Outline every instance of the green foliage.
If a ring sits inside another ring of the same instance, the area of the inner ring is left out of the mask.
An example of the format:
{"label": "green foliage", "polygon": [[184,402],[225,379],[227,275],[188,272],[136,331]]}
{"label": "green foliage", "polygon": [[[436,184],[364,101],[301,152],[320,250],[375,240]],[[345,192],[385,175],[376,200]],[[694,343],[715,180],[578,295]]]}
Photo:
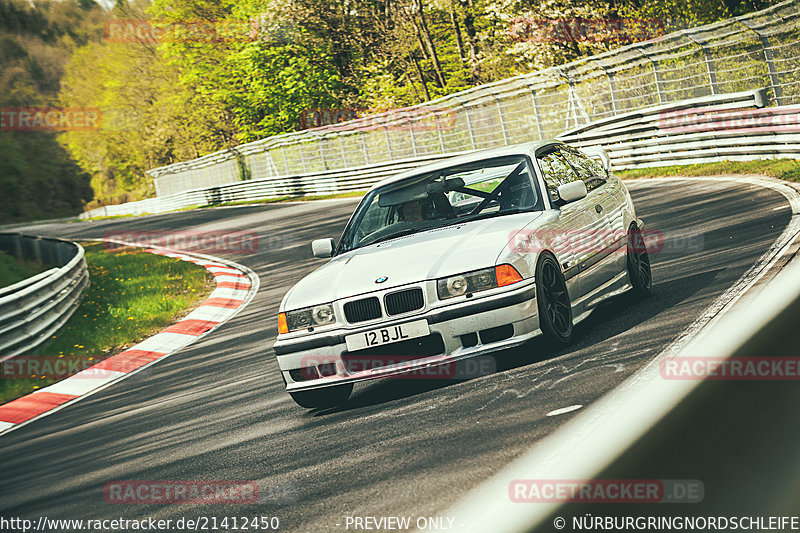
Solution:
{"label": "green foliage", "polygon": [[[0,134],[0,184],[15,195],[0,199],[0,221],[74,211],[92,196],[85,185],[89,174],[95,200],[85,207],[142,199],[155,194],[147,169],[182,161],[264,137],[299,130],[302,116],[309,110],[348,108],[367,114],[417,104],[475,86],[563,63],[629,43],[631,36],[600,28],[590,35],[559,34],[541,39],[518,29],[537,21],[556,26],[559,21],[625,19],[645,37],[764,8],[767,0],[633,0],[620,3],[610,0],[353,0],[129,0],[116,2],[109,12],[90,0],[43,0],[30,4],[24,0],[0,0],[0,104],[7,106],[53,105],[98,108],[104,113],[102,129],[64,132],[56,145],[53,134]],[[126,21],[165,32],[166,38],[104,39],[104,23]],[[696,56],[689,55],[665,65],[671,69],[663,81],[670,90],[682,90],[681,79],[698,69]],[[635,68],[615,76],[621,91],[631,84],[628,105],[648,104],[646,95],[639,95]],[[575,89],[599,108],[611,105],[603,99],[605,89],[586,81]],[[719,83],[732,90],[736,81],[727,80],[720,62]],[[191,33],[194,26],[213,29],[212,33]],[[37,211],[35,203],[46,197],[46,209]],[[556,106],[545,113],[562,113]]]}
{"label": "green foliage", "polygon": [[[46,106],[55,104],[61,76],[71,50],[80,42],[85,41],[102,16],[101,10],[95,6],[81,7],[76,1],[52,2],[38,2],[32,6],[20,0],[0,0],[0,109]],[[73,215],[81,211],[83,204],[92,198],[88,174],[78,166],[67,151],[58,144],[56,132],[0,131],[0,224],[36,218],[49,218]]]}

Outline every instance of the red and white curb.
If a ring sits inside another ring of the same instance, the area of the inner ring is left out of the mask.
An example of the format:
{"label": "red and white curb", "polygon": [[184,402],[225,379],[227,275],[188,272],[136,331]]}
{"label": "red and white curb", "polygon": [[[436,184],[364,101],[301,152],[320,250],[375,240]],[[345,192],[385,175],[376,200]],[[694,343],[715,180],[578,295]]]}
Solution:
{"label": "red and white curb", "polygon": [[[203,303],[184,318],[153,336],[130,348],[59,382],[0,406],[0,436],[26,424],[50,414],[89,395],[99,391],[145,368],[185,347],[214,330],[242,310],[254,297],[260,285],[259,277],[249,268],[220,258],[199,254],[178,252],[166,249],[146,249],[147,252],[192,262],[204,267],[215,276],[216,288]],[[115,241],[108,241],[132,246],[136,244]]]}

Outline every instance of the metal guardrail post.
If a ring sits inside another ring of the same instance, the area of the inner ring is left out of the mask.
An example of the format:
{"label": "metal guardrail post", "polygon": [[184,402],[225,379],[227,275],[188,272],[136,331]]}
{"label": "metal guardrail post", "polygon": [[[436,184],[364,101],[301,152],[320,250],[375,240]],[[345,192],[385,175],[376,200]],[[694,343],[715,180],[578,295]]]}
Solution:
{"label": "metal guardrail post", "polygon": [[286,146],[285,144],[281,144],[282,153],[284,160],[284,165],[285,175],[289,175],[290,173],[288,161],[288,158],[286,150]]}
{"label": "metal guardrail post", "polygon": [[609,89],[609,93],[611,98],[612,110],[612,114],[618,114],[618,108],[616,94],[616,85],[614,79],[613,74],[606,66],[601,63],[599,63],[600,68],[603,70],[606,75],[608,81]]}
{"label": "metal guardrail post", "polygon": [[300,157],[302,169],[303,173],[307,173],[307,168],[306,161],[304,153],[304,145],[307,143],[298,143],[298,149]]}
{"label": "metal guardrail post", "polygon": [[694,36],[688,31],[684,31],[684,35],[691,41],[699,46],[704,56],[706,66],[709,80],[709,85],[712,96],[719,94],[719,90],[716,77],[716,70],[714,62],[708,52],[702,41]]}
{"label": "metal guardrail post", "polygon": [[385,139],[387,146],[387,150],[389,158],[389,160],[393,160],[391,140],[389,134],[388,127],[383,122],[384,134]]}
{"label": "metal guardrail post", "polygon": [[661,104],[665,103],[664,97],[664,93],[663,82],[659,69],[658,65],[658,61],[654,59],[648,54],[644,50],[641,46],[637,46],[636,49],[642,55],[651,63],[653,71],[656,88],[657,93],[658,103]]}
{"label": "metal guardrail post", "polygon": [[475,140],[474,131],[470,115],[468,106],[462,103],[461,104],[462,108],[464,109],[467,121],[467,127],[469,135],[471,146],[473,150],[477,149]]}
{"label": "metal guardrail post", "polygon": [[784,104],[783,94],[773,56],[769,39],[763,32],[758,29],[750,22],[748,18],[742,17],[733,17],[740,23],[757,35],[761,43],[765,61],[767,65],[774,97],[777,105],[780,106]]}
{"label": "metal guardrail post", "polygon": [[323,148],[323,143],[325,140],[325,135],[323,134],[317,138],[317,143],[322,165],[324,170],[329,170]]}
{"label": "metal guardrail post", "polygon": [[446,151],[442,129],[440,114],[438,110],[434,110],[434,114],[436,121],[436,125],[440,147],[440,151],[443,155]]}
{"label": "metal guardrail post", "polygon": [[419,157],[417,146],[416,137],[414,133],[414,125],[413,121],[409,118],[407,122],[409,126],[411,145],[412,143],[412,152],[414,157]]}
{"label": "metal guardrail post", "polygon": [[536,95],[536,88],[532,85],[528,85],[530,92],[536,123],[537,128],[540,140],[544,139],[544,135],[542,125],[542,121]]}
{"label": "metal guardrail post", "polygon": [[343,136],[342,134],[338,135],[338,137],[343,161],[345,168],[347,165],[347,161],[346,152],[343,140]]}
{"label": "metal guardrail post", "polygon": [[370,162],[369,150],[368,150],[366,142],[366,137],[365,139],[366,134],[362,129],[359,133],[359,136],[361,140],[363,152],[364,154],[366,164],[369,164]]}
{"label": "metal guardrail post", "polygon": [[495,101],[496,105],[504,143],[506,145],[510,144],[509,141],[508,134],[500,102],[500,99],[495,95],[491,95]]}

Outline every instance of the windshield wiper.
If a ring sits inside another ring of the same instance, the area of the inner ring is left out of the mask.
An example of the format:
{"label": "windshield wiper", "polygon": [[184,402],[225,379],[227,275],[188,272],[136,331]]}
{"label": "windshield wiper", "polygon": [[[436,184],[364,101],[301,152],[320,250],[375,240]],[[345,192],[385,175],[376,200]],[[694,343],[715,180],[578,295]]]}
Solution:
{"label": "windshield wiper", "polygon": [[457,218],[457,222],[466,222],[483,219],[506,215],[532,211],[532,208],[516,208],[500,211],[491,212],[483,213],[478,213],[474,215],[467,215],[458,219]]}
{"label": "windshield wiper", "polygon": [[386,236],[380,237],[372,241],[365,243],[360,243],[360,247],[374,244],[416,233],[431,228],[409,228]]}

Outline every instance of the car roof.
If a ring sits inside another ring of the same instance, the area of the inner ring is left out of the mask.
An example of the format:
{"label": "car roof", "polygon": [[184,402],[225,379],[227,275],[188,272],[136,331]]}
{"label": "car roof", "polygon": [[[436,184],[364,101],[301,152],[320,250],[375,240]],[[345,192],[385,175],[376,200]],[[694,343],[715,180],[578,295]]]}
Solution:
{"label": "car roof", "polygon": [[516,155],[533,155],[541,148],[551,145],[564,145],[562,141],[550,139],[540,141],[508,145],[496,148],[475,151],[465,154],[448,158],[437,162],[413,168],[384,179],[373,185],[368,191],[412,177],[454,166],[497,157]]}

